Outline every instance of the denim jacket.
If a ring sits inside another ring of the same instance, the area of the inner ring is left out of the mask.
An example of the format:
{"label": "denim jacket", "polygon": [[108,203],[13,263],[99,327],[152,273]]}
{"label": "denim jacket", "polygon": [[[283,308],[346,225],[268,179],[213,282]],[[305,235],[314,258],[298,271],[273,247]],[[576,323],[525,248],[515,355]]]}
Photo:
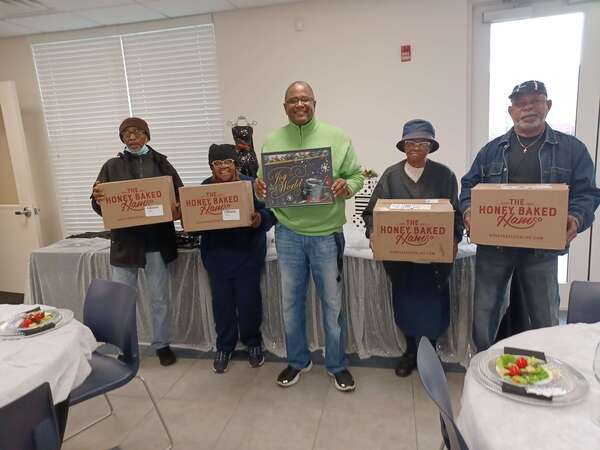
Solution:
{"label": "denim jacket", "polygon": [[[544,142],[538,151],[541,176],[540,183],[566,183],[569,187],[569,202],[568,213],[577,219],[579,226],[579,233],[590,227],[594,219],[594,213],[600,202],[600,190],[596,187],[593,162],[585,145],[575,137],[554,130],[546,123]],[[461,178],[460,208],[463,213],[471,206],[471,189],[479,183],[508,183],[508,172],[506,151],[510,145],[510,139],[515,128],[511,128],[506,134],[491,141],[482,148],[477,155],[470,170]]]}

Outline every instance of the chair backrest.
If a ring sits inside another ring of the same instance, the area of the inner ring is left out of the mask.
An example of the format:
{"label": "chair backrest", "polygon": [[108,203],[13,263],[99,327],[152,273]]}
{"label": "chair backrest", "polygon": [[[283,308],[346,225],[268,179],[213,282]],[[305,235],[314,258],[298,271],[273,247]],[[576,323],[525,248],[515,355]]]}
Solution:
{"label": "chair backrest", "polygon": [[85,300],[83,321],[85,325],[89,327],[97,340],[117,346],[122,352],[126,361],[131,362],[139,361],[139,351],[137,337],[136,310],[136,291],[129,286],[121,283],[105,280],[93,280],[88,289]]}
{"label": "chair backrest", "polygon": [[460,432],[455,424],[447,381],[443,368],[431,343],[426,337],[422,337],[419,343],[417,355],[417,367],[419,376],[424,387],[428,395],[437,406],[439,410],[442,423],[444,426],[442,432],[446,444],[450,450],[469,450]]}
{"label": "chair backrest", "polygon": [[593,323],[600,322],[600,282],[580,281],[572,281],[569,294],[569,302],[567,316],[567,323]]}
{"label": "chair backrest", "polygon": [[59,450],[61,446],[56,415],[49,383],[45,382],[30,392],[0,409],[0,450]]}

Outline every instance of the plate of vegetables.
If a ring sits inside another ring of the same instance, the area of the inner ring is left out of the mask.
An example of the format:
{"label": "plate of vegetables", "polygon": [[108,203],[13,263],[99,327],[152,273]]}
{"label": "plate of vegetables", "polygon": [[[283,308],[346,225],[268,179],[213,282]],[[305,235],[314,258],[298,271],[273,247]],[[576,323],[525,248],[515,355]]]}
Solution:
{"label": "plate of vegetables", "polygon": [[510,383],[519,386],[544,385],[552,382],[554,376],[553,372],[544,361],[533,356],[507,354],[503,354],[495,359],[495,369],[497,374],[501,377],[502,381]]}
{"label": "plate of vegetables", "polygon": [[51,330],[69,321],[64,319],[67,312],[67,319],[72,319],[73,315],[71,311],[46,306],[38,307],[18,314],[8,321],[0,322],[0,337],[7,338],[21,337],[35,335]]}
{"label": "plate of vegetables", "polygon": [[486,388],[500,395],[515,401],[540,406],[560,407],[574,404],[581,401],[589,390],[589,385],[585,377],[573,367],[565,362],[541,352],[532,351],[528,354],[522,354],[518,352],[509,352],[497,349],[489,349],[474,356],[471,360],[469,370],[480,384]]}

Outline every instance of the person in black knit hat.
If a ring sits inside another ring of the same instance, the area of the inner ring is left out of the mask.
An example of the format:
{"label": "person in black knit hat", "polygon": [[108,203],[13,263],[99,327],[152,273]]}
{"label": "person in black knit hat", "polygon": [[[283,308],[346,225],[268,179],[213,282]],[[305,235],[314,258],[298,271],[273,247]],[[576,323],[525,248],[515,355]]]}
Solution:
{"label": "person in black knit hat", "polygon": [[[200,252],[203,263],[209,277],[212,297],[213,313],[217,332],[216,353],[212,369],[217,373],[225,373],[228,369],[230,360],[239,338],[243,344],[248,347],[249,363],[251,367],[260,367],[264,362],[260,329],[262,317],[262,301],[260,289],[260,279],[266,255],[266,233],[274,223],[274,215],[254,196],[254,209],[251,227],[205,231],[201,232]],[[235,146],[228,144],[214,145],[210,146],[208,158],[212,172],[212,176],[204,180],[202,184],[222,183],[237,181],[247,181],[252,183],[253,178],[240,174],[238,156]]]}

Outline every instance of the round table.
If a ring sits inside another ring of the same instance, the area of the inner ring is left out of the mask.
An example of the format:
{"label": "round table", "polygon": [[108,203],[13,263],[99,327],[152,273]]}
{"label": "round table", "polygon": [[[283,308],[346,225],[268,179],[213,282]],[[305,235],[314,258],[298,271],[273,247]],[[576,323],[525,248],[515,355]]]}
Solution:
{"label": "round table", "polygon": [[[91,372],[89,361],[92,353],[98,345],[90,329],[74,319],[63,326],[52,331],[18,339],[0,339],[0,407],[12,402],[35,388],[44,382],[49,382],[55,404],[65,401],[71,391],[82,383]],[[17,314],[32,309],[33,305],[8,305],[0,304],[0,321],[9,320]]]}
{"label": "round table", "polygon": [[470,449],[482,450],[507,449],[583,450],[600,449],[600,428],[591,421],[592,414],[600,414],[600,385],[593,375],[592,366],[595,349],[600,340],[600,323],[596,324],[573,324],[527,331],[496,343],[492,348],[500,349],[507,346],[543,351],[548,355],[562,360],[583,374],[590,385],[590,389],[583,400],[575,405],[563,407],[535,406],[518,402],[488,390],[476,380],[470,367],[466,374],[461,402],[461,411],[456,422]]}

